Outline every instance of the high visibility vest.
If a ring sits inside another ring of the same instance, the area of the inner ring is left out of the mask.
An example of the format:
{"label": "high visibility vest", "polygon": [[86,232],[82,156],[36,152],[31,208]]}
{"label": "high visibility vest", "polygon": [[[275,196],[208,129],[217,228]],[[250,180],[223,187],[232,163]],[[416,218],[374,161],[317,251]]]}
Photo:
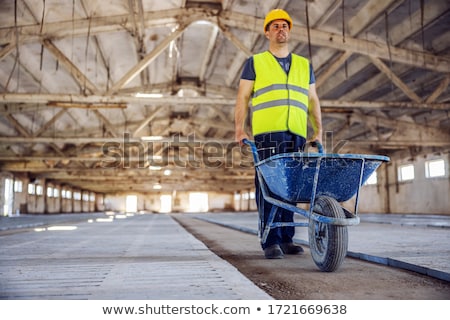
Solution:
{"label": "high visibility vest", "polygon": [[252,127],[253,135],[271,132],[289,131],[300,136],[307,137],[307,120],[309,101],[308,97],[310,77],[310,65],[307,59],[297,55],[292,54],[291,64],[288,76],[274,56],[268,51],[253,56],[254,65],[256,76],[253,92],[252,103]]}

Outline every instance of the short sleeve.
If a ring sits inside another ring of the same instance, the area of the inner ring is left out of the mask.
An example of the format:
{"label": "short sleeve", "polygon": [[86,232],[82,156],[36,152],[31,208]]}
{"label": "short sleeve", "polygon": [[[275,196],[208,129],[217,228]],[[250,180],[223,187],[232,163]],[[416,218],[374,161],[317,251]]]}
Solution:
{"label": "short sleeve", "polygon": [[241,77],[241,79],[249,80],[254,81],[256,78],[255,70],[254,68],[253,57],[249,57],[245,63]]}
{"label": "short sleeve", "polygon": [[312,64],[310,64],[310,83],[308,84],[312,85],[310,84],[315,84],[316,81],[315,78],[314,70],[313,69]]}

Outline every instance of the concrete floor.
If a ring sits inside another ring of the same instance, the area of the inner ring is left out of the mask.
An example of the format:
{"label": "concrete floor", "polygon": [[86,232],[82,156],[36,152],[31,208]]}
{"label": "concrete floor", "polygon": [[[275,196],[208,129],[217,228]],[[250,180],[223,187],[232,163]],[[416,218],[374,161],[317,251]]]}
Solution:
{"label": "concrete floor", "polygon": [[[107,216],[103,213],[89,214],[32,215],[0,219],[0,299],[190,299],[214,300],[221,299],[245,300],[272,299],[257,287],[234,267],[214,254],[166,214],[126,215]],[[437,278],[450,281],[450,216],[361,215],[361,225],[349,227],[349,255],[363,259],[419,272]],[[194,219],[203,219],[252,233],[257,233],[257,215],[253,212],[240,213],[186,214]],[[306,228],[298,228],[295,241],[305,244],[307,237]]]}
{"label": "concrete floor", "polygon": [[[33,216],[1,219],[3,234],[0,238],[0,299],[43,299],[47,300],[60,299],[134,299],[165,300],[194,299],[209,300],[272,299],[268,295],[241,274],[234,267],[211,252],[199,241],[186,231],[167,214],[106,217],[98,214],[92,216],[86,215]],[[32,229],[27,232],[19,232],[25,226]]]}
{"label": "concrete floor", "polygon": [[[386,214],[360,214],[361,224],[348,227],[349,235],[349,242],[348,255],[352,257],[408,270],[413,271],[443,280],[450,281],[450,216],[438,215],[408,215]],[[197,218],[206,220],[224,225],[247,232],[257,233],[257,213],[246,213],[208,214],[197,215]],[[308,240],[307,228],[297,228],[295,239],[299,244],[308,245]]]}

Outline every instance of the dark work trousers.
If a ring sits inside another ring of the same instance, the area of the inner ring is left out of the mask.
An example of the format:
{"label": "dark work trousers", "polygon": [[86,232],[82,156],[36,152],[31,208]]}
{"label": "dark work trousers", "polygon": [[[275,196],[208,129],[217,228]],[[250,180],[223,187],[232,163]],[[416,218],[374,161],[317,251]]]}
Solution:
{"label": "dark work trousers", "polygon": [[[306,138],[302,137],[289,132],[277,132],[273,133],[269,133],[256,135],[254,138],[260,161],[274,155],[283,153],[303,151],[306,143]],[[295,233],[295,227],[279,227],[277,228],[271,229],[265,243],[261,244],[263,249],[275,244],[288,243],[293,243],[292,239]],[[266,225],[273,205],[269,202],[265,201],[261,192],[259,181],[257,175],[255,178],[255,195],[257,207],[260,214],[264,216],[264,225]],[[277,213],[274,219],[274,222],[293,222],[294,217],[294,213],[282,208],[278,208]],[[270,195],[274,198],[279,200],[286,201],[280,198],[269,191]]]}

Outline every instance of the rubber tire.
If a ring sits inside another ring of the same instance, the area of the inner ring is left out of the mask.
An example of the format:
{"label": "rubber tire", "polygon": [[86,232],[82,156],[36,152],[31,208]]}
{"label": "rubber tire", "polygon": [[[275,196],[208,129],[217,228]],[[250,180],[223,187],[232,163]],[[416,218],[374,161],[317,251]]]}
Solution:
{"label": "rubber tire", "polygon": [[[337,270],[342,263],[347,253],[348,243],[348,233],[347,226],[340,226],[318,222],[312,219],[309,219],[309,225],[308,229],[310,250],[313,259],[317,267],[324,272],[332,272]],[[343,209],[340,205],[334,198],[326,196],[320,196],[316,198],[313,210],[316,213],[324,216],[338,218],[345,218],[345,214]]]}

